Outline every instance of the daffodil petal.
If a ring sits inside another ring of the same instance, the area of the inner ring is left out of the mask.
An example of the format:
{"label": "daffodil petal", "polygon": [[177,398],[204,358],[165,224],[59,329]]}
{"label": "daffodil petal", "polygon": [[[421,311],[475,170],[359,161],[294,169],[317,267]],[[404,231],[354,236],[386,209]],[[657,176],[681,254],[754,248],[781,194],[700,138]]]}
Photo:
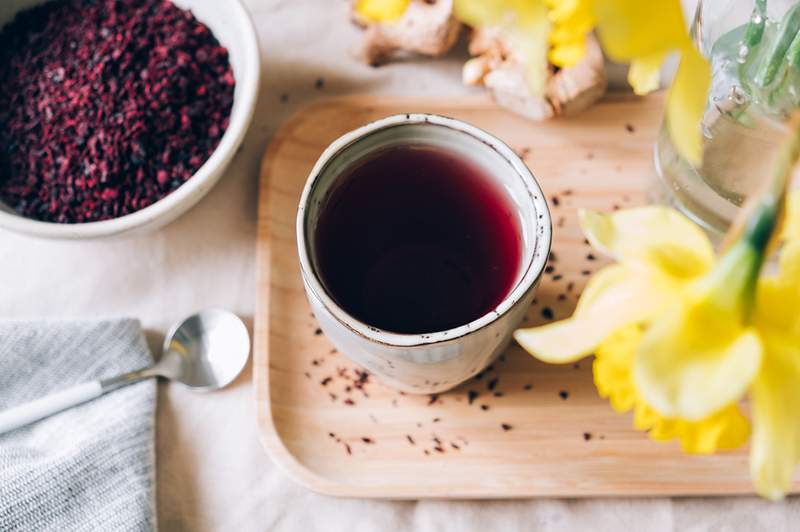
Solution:
{"label": "daffodil petal", "polygon": [[753,431],[750,460],[751,475],[759,495],[773,500],[782,498],[790,488],[796,467],[800,460],[800,337],[772,334],[766,336],[765,344],[766,350],[763,366],[752,388],[751,410],[753,417]]}
{"label": "daffodil petal", "polygon": [[800,242],[800,189],[792,191],[788,194],[787,199],[786,217],[782,236],[784,240],[792,240]]}
{"label": "daffodil petal", "polygon": [[753,328],[741,326],[733,317],[724,315],[711,301],[702,300],[698,302],[679,302],[651,323],[641,340],[634,365],[634,381],[644,400],[665,417],[678,417],[693,421],[702,419],[741,398],[756,375],[762,358],[762,345],[758,334]]}
{"label": "daffodil petal", "polygon": [[781,251],[779,261],[780,265],[778,274],[761,277],[755,297],[757,298],[755,319],[756,325],[760,328],[770,328],[800,337],[800,241],[792,241],[785,244]]}
{"label": "daffodil petal", "polygon": [[705,274],[712,267],[714,260],[713,248],[707,236],[700,228],[674,209],[658,206],[650,206],[623,210],[607,215],[585,210],[578,211],[579,219],[583,232],[594,247],[619,261],[629,261],[642,262],[677,278],[687,279]]}
{"label": "daffodil petal", "polygon": [[647,2],[640,0],[605,0],[593,2],[594,12],[599,36],[604,49],[611,59],[618,62],[626,62],[636,59],[661,54],[684,47],[689,40],[679,0],[661,0],[654,2]]}
{"label": "daffodil petal", "polygon": [[573,66],[579,62],[586,54],[586,39],[594,24],[591,0],[546,0],[549,11],[549,18],[553,24],[553,29],[550,38],[551,48],[549,54],[549,59],[552,64],[565,68]]}
{"label": "daffodil petal", "polygon": [[355,9],[358,14],[368,20],[374,22],[390,22],[399,19],[408,7],[409,0],[358,0]]}
{"label": "daffodil petal", "polygon": [[679,66],[668,95],[666,113],[666,120],[669,131],[670,137],[678,152],[688,161],[696,166],[700,164],[702,157],[702,141],[701,120],[705,109],[708,91],[711,81],[711,72],[709,63],[703,55],[690,45],[683,49]]}
{"label": "daffodil petal", "polygon": [[637,95],[645,95],[660,88],[660,68],[667,54],[660,53],[649,56],[632,60],[630,66],[628,76],[628,80]]}
{"label": "daffodil petal", "polygon": [[515,331],[514,337],[521,346],[538,359],[551,363],[565,363],[572,362],[590,354],[611,333],[626,325],[648,320],[667,305],[675,295],[674,284],[662,276],[634,275],[622,265],[612,265],[598,272],[589,282],[573,317],[562,321],[547,325]]}

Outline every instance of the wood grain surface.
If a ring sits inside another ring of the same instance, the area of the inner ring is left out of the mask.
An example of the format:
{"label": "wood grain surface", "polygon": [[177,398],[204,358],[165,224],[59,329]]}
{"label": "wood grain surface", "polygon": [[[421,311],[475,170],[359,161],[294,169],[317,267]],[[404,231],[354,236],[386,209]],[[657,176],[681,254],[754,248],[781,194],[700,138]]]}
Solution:
{"label": "wood grain surface", "polygon": [[522,156],[549,197],[554,227],[553,255],[526,321],[530,325],[569,316],[589,274],[605,264],[585,243],[576,221],[576,207],[610,210],[643,203],[655,184],[651,149],[662,117],[663,96],[612,96],[577,117],[535,124],[503,111],[482,97],[444,100],[393,98],[365,96],[331,100],[303,109],[277,132],[262,163],[257,244],[258,268],[254,379],[259,433],[269,454],[292,478],[315,491],[342,496],[398,498],[479,498],[725,494],[752,492],[745,450],[712,456],[686,456],[675,443],[654,443],[632,428],[632,415],[617,415],[594,390],[590,358],[575,365],[553,366],[538,363],[514,344],[487,372],[440,396],[406,396],[381,385],[334,349],[320,332],[306,302],[299,272],[295,240],[295,216],[301,189],[314,162],[330,142],[347,131],[375,119],[400,112],[434,112],[469,121],[500,137]]}

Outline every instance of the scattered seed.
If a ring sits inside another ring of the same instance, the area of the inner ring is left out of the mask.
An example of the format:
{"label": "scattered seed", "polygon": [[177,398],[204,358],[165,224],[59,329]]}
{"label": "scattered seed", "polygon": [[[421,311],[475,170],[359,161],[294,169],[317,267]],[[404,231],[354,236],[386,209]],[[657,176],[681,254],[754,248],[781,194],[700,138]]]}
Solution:
{"label": "scattered seed", "polygon": [[554,314],[551,308],[549,307],[543,307],[541,311],[541,313],[542,317],[548,320],[552,320],[554,318]]}
{"label": "scattered seed", "polygon": [[504,422],[501,426],[502,430],[507,432],[508,431],[512,430],[512,425],[505,423]]}
{"label": "scattered seed", "polygon": [[333,380],[332,377],[326,377],[319,383],[323,386],[326,386]]}
{"label": "scattered seed", "polygon": [[488,404],[483,404],[479,407],[484,411],[488,411],[490,408]]}
{"label": "scattered seed", "polygon": [[524,390],[528,391],[532,389],[533,388],[532,384],[525,384],[523,387]]}
{"label": "scattered seed", "polygon": [[429,398],[428,404],[429,406],[432,405],[437,402],[439,397],[438,394],[431,394]]}
{"label": "scattered seed", "polygon": [[592,434],[588,432],[584,432],[583,435],[583,439],[586,441],[590,441],[592,438]]}
{"label": "scattered seed", "polygon": [[411,445],[415,445],[415,441],[411,435],[406,435],[406,437],[408,441]]}
{"label": "scattered seed", "polygon": [[366,437],[362,437],[361,439],[363,443],[368,444],[374,444],[375,442],[372,438]]}
{"label": "scattered seed", "polygon": [[317,336],[322,334],[322,330],[320,328],[316,328],[314,332],[314,335],[318,335]]}
{"label": "scattered seed", "polygon": [[469,390],[467,393],[468,399],[468,404],[472,404],[477,397],[479,396],[479,392],[473,390]]}
{"label": "scattered seed", "polygon": [[625,128],[629,133],[634,133],[635,129],[633,125],[629,123],[626,123]]}
{"label": "scattered seed", "polygon": [[315,87],[317,90],[321,90],[324,86],[325,82],[324,78],[320,78],[322,77],[315,79]]}
{"label": "scattered seed", "polygon": [[487,384],[487,389],[490,391],[494,390],[498,383],[499,379],[497,378],[492,378]]}
{"label": "scattered seed", "polygon": [[344,404],[345,404],[349,406],[354,406],[355,404],[355,403],[352,399],[348,398],[344,400]]}
{"label": "scattered seed", "polygon": [[569,392],[565,390],[561,390],[560,392],[559,390],[559,395],[562,400],[566,400],[569,396]]}
{"label": "scattered seed", "polygon": [[348,455],[352,455],[352,451],[350,445],[346,443],[344,443],[345,448]]}

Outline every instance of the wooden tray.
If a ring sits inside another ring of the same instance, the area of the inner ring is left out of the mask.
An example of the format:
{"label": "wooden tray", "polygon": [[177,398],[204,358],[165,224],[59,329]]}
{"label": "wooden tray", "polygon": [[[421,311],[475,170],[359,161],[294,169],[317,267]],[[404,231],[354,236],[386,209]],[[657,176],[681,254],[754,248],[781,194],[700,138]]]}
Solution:
{"label": "wooden tray", "polygon": [[570,496],[727,494],[752,492],[745,451],[704,457],[683,455],[675,443],[658,444],[632,429],[631,415],[617,415],[595,392],[589,359],[575,365],[550,366],[537,362],[515,345],[481,376],[439,397],[403,395],[385,387],[333,349],[314,322],[303,292],[295,246],[295,214],[302,186],[315,160],[329,143],[343,133],[379,117],[412,111],[440,113],[469,121],[501,137],[525,159],[549,197],[554,226],[554,254],[527,319],[529,325],[569,315],[589,273],[602,265],[585,243],[576,222],[577,206],[608,210],[643,202],[653,182],[652,148],[662,114],[662,96],[641,99],[628,96],[611,97],[578,117],[536,125],[497,108],[485,99],[414,100],[365,96],[326,101],[303,110],[278,131],[263,160],[257,243],[258,271],[254,377],[260,438],[275,461],[294,479],[315,491],[342,496],[401,498],[500,498],[538,496]]}

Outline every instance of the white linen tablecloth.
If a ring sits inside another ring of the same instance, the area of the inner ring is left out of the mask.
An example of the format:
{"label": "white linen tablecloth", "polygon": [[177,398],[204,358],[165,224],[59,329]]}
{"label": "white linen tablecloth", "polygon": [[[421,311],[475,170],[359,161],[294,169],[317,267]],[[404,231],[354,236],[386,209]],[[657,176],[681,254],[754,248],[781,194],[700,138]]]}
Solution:
{"label": "white linen tablecloth", "polygon": [[[255,301],[254,251],[259,159],[272,134],[291,112],[320,97],[356,92],[449,95],[467,92],[460,84],[461,53],[437,61],[420,59],[375,69],[358,64],[349,55],[358,33],[348,24],[345,0],[246,0],[259,31],[263,80],[255,120],[243,147],[221,183],[195,208],[173,224],[151,235],[123,240],[76,243],[42,241],[0,231],[0,318],[133,316],[141,319],[157,349],[163,331],[173,322],[198,309],[211,306],[227,308],[252,320]],[[176,386],[159,385],[157,436],[157,499],[160,529],[166,531],[329,531],[418,530],[422,531],[553,530],[796,530],[800,521],[800,500],[794,498],[783,504],[771,504],[752,497],[725,498],[478,501],[393,502],[337,499],[316,495],[293,483],[272,464],[257,439],[250,368],[229,389],[213,394],[194,394]],[[325,80],[321,89],[314,87],[319,78]]]}

